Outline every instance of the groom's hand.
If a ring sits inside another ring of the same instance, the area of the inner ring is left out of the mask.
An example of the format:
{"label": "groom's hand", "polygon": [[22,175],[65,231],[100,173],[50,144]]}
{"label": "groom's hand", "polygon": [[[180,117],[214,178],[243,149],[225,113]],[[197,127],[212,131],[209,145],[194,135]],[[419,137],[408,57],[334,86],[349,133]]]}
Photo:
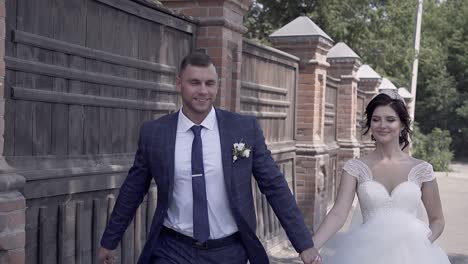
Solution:
{"label": "groom's hand", "polygon": [[300,253],[300,256],[304,264],[320,264],[321,262],[321,257],[317,249],[313,247],[308,249],[307,249]]}
{"label": "groom's hand", "polygon": [[115,262],[115,258],[112,250],[109,250],[101,246],[99,249],[98,254],[98,263],[101,264],[114,264]]}

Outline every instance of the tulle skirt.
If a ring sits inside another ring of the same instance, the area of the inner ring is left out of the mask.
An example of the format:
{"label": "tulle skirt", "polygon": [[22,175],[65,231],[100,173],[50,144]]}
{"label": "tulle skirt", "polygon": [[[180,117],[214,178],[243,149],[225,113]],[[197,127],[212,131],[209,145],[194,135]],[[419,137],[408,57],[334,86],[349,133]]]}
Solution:
{"label": "tulle skirt", "polygon": [[439,247],[428,240],[430,234],[430,230],[426,224],[414,216],[399,210],[392,211],[384,211],[371,216],[367,222],[352,229],[348,232],[344,233],[339,233],[328,242],[321,251],[324,264],[450,264],[449,260],[445,252]]}

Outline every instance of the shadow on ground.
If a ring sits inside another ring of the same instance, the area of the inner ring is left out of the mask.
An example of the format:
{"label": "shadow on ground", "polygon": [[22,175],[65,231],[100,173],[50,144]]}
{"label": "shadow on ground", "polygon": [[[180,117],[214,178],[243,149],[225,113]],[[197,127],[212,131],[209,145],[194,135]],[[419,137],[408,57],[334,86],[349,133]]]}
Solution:
{"label": "shadow on ground", "polygon": [[468,262],[468,257],[467,255],[457,254],[449,254],[449,257],[451,264],[467,264]]}

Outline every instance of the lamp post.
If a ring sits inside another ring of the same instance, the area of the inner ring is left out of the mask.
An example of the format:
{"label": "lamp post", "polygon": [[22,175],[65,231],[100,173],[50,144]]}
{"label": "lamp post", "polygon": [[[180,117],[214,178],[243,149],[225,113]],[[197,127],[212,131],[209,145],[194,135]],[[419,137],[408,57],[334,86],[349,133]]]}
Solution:
{"label": "lamp post", "polygon": [[415,117],[415,106],[417,86],[418,67],[419,61],[419,56],[420,42],[421,32],[423,0],[419,0],[417,5],[416,22],[415,27],[414,48],[414,52],[415,52],[414,56],[412,73],[411,84],[411,92],[412,100],[410,104],[410,116],[413,121]]}

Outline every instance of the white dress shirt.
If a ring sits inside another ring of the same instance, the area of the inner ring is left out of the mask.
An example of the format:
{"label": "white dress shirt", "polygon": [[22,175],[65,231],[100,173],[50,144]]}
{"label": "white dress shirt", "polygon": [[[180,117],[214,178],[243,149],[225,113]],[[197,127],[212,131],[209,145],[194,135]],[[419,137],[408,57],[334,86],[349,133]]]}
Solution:
{"label": "white dress shirt", "polygon": [[[213,108],[200,125],[204,126],[201,132],[203,155],[203,161],[205,176],[206,190],[210,231],[210,239],[215,239],[224,237],[230,235],[238,230],[229,205],[223,171],[220,138],[215,109]],[[175,149],[174,187],[172,200],[168,208],[167,216],[164,221],[164,225],[186,235],[193,236],[193,207],[192,184],[191,161],[191,150],[194,137],[193,133],[190,128],[196,124],[184,115],[181,108],[178,119]]]}

